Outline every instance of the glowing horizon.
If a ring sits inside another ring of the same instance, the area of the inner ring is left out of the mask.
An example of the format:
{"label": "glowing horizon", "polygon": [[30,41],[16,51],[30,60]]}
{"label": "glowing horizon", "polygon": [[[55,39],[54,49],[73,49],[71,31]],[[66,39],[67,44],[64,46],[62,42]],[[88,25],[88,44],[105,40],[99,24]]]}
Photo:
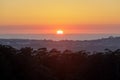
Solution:
{"label": "glowing horizon", "polygon": [[82,0],[84,1],[78,0],[54,0],[1,0],[0,3],[0,34],[7,34],[5,33],[12,34],[21,34],[42,34],[42,33],[46,34],[50,34],[54,33],[60,28],[66,32],[66,34],[75,33],[119,33],[120,31],[120,0]]}

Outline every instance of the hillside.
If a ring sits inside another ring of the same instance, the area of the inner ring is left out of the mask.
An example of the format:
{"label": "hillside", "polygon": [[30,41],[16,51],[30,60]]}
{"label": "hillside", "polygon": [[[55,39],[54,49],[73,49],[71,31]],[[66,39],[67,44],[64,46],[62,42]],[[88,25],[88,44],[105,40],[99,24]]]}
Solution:
{"label": "hillside", "polygon": [[54,41],[50,40],[37,40],[21,39],[0,39],[0,44],[6,45],[10,45],[14,47],[20,49],[18,48],[25,47],[33,47],[34,49],[46,47],[48,50],[55,48],[57,48],[57,49],[62,51],[66,49],[67,49],[75,51],[83,50],[92,51],[102,51],[107,48],[112,50],[120,48],[120,37],[108,37],[110,38],[105,38],[94,40],[86,40],[82,41],[76,40],[77,41],[69,40]]}

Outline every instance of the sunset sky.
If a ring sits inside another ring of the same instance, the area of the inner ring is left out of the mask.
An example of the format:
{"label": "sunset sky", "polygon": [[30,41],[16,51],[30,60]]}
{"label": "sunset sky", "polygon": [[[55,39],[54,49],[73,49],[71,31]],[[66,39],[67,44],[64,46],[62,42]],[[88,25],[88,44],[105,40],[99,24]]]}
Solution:
{"label": "sunset sky", "polygon": [[92,33],[99,34],[97,33],[114,34],[112,33],[116,34],[120,33],[120,0],[0,0],[0,34],[52,34],[56,32],[56,30],[61,29],[67,34],[82,33],[86,33],[90,34]]}

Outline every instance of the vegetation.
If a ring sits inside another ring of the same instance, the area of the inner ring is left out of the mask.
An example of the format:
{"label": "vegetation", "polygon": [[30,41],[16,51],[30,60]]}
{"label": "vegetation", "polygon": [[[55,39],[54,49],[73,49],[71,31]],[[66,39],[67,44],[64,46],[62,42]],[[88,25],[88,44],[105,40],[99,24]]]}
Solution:
{"label": "vegetation", "polygon": [[45,48],[40,48],[36,50],[30,47],[26,47],[19,49],[19,50],[7,45],[0,45],[0,80],[120,80],[120,49],[118,49],[114,51],[107,49],[103,52],[98,52],[90,53],[86,51],[83,51],[73,52],[70,50],[66,50],[62,52],[57,50],[58,49],[53,49],[49,51]]}

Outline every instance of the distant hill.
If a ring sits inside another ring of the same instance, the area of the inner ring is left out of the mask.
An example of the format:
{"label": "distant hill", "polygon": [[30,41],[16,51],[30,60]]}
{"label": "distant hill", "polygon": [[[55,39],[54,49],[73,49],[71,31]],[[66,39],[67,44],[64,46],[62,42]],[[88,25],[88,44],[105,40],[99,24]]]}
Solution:
{"label": "distant hill", "polygon": [[14,47],[20,49],[18,48],[25,47],[31,47],[35,49],[41,48],[45,47],[49,49],[48,50],[55,48],[57,48],[57,49],[62,51],[66,49],[73,50],[73,51],[86,50],[91,52],[92,51],[105,51],[103,50],[107,48],[108,49],[114,50],[115,49],[120,49],[120,37],[112,37],[112,36],[108,38],[104,38],[95,40],[86,40],[82,41],[76,40],[77,41],[69,40],[54,41],[50,40],[37,40],[21,39],[0,39],[0,44],[6,45],[10,45]]}

